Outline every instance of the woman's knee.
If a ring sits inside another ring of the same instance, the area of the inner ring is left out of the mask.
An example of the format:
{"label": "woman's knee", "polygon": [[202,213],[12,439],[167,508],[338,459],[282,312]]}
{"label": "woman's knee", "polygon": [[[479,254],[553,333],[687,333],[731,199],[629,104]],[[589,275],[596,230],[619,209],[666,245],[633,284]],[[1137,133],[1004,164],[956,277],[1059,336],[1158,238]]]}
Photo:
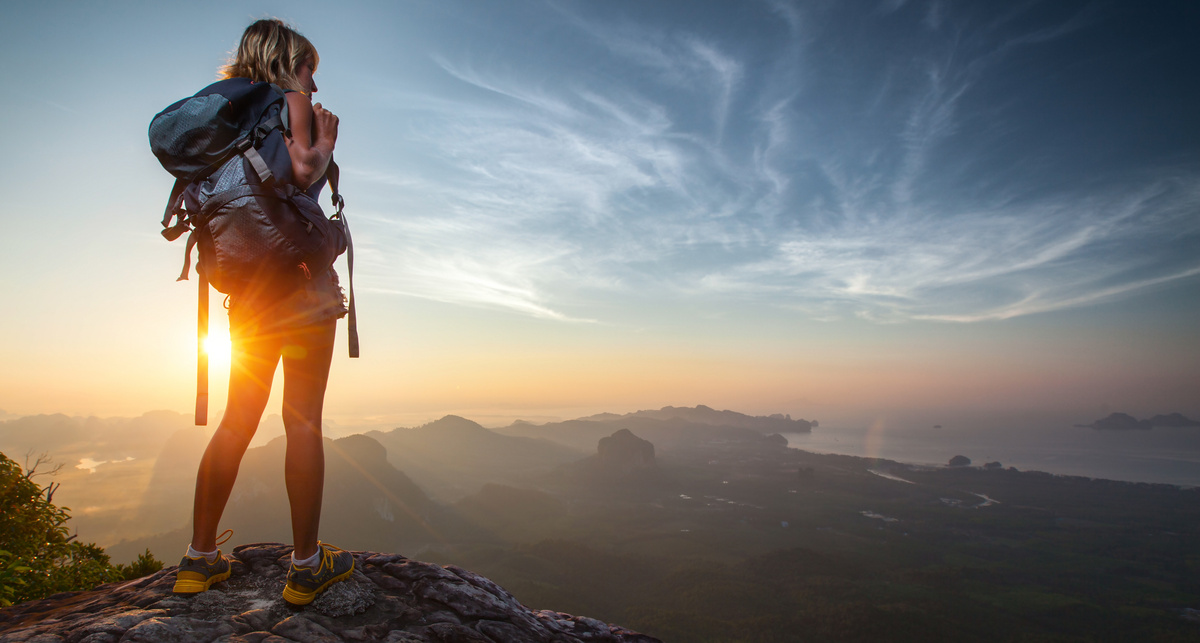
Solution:
{"label": "woman's knee", "polygon": [[285,403],[283,414],[283,420],[285,431],[289,437],[294,433],[321,433],[321,409],[297,409],[291,408]]}
{"label": "woman's knee", "polygon": [[210,440],[209,449],[218,449],[226,456],[235,454],[239,456],[246,451],[255,433],[256,426],[248,426],[236,423],[222,421]]}

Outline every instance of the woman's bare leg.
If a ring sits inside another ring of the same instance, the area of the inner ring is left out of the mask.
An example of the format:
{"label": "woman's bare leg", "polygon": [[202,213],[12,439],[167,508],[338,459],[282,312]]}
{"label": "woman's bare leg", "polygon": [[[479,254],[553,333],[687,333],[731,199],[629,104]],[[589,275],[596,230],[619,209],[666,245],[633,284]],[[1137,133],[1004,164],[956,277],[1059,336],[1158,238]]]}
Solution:
{"label": "woman's bare leg", "polygon": [[323,403],[332,358],[336,320],[291,333],[282,348],[284,379],[283,419],[287,437],[285,465],[285,480],[290,504],[295,558],[306,558],[317,552],[317,539],[323,495],[324,471],[323,437],[321,432]]}
{"label": "woman's bare leg", "polygon": [[242,332],[231,326],[232,349],[228,399],[225,413],[205,452],[198,470],[194,502],[192,547],[198,551],[213,551],[219,522],[236,479],[242,457],[256,430],[269,397],[274,373],[280,358],[281,338]]}

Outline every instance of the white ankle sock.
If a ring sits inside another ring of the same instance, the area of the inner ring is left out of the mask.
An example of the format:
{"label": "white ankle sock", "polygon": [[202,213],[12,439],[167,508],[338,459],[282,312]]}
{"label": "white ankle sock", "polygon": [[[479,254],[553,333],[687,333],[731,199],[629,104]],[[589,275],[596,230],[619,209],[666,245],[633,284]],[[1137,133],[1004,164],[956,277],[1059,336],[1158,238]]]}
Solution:
{"label": "white ankle sock", "polygon": [[204,557],[209,564],[216,562],[219,550],[215,550],[210,552],[200,552],[196,550],[189,544],[187,553],[187,557],[194,558]]}
{"label": "white ankle sock", "polygon": [[301,560],[296,559],[294,550],[292,554],[292,564],[299,567],[305,567],[314,568],[318,566],[320,561],[320,547],[318,551],[308,558]]}

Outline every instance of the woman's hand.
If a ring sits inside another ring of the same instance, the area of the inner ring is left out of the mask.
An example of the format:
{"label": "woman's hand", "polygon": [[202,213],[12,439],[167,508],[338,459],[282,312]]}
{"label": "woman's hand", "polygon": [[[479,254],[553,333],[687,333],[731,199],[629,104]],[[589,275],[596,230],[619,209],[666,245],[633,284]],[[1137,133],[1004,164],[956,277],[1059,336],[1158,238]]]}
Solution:
{"label": "woman's hand", "polygon": [[313,121],[314,139],[318,144],[327,143],[331,151],[336,141],[339,120],[337,116],[323,107],[319,102],[312,106],[313,116]]}
{"label": "woman's hand", "polygon": [[294,182],[298,188],[305,190],[323,176],[333,153],[338,133],[338,118],[319,104],[312,105],[310,97],[300,92],[288,92],[286,96],[288,107],[291,137],[285,137],[292,164]]}

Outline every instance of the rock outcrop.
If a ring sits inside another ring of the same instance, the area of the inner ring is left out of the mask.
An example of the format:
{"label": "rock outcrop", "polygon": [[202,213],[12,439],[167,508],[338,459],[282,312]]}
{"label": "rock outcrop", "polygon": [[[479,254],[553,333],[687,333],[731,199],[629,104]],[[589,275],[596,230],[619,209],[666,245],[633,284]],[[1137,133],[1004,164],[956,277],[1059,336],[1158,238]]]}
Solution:
{"label": "rock outcrop", "polygon": [[1124,413],[1113,413],[1106,417],[1096,421],[1088,427],[1100,430],[1147,430],[1152,428],[1149,424],[1138,420],[1132,416]]}
{"label": "rock outcrop", "polygon": [[613,497],[649,499],[663,492],[663,486],[672,484],[671,479],[656,464],[654,444],[639,437],[627,429],[621,429],[598,440],[596,454],[561,468],[545,480],[556,478],[573,488],[573,492],[589,497]]}
{"label": "rock outcrop", "polygon": [[412,560],[397,554],[355,552],[356,570],[352,578],[331,587],[309,606],[295,609],[280,597],[292,548],[279,543],[244,545],[233,550],[232,578],[192,597],[173,595],[174,566],[138,580],[106,585],[90,591],[60,594],[0,610],[0,643],[317,643],[381,641],[391,643],[442,642],[504,643],[520,641],[555,642],[599,641],[649,643],[659,640],[590,618],[524,607],[508,592],[486,578],[454,566],[441,566]]}
{"label": "rock outcrop", "polygon": [[602,466],[616,471],[631,471],[651,469],[656,466],[654,446],[651,442],[640,438],[627,429],[621,429],[610,436],[600,439],[597,446],[598,459]]}

